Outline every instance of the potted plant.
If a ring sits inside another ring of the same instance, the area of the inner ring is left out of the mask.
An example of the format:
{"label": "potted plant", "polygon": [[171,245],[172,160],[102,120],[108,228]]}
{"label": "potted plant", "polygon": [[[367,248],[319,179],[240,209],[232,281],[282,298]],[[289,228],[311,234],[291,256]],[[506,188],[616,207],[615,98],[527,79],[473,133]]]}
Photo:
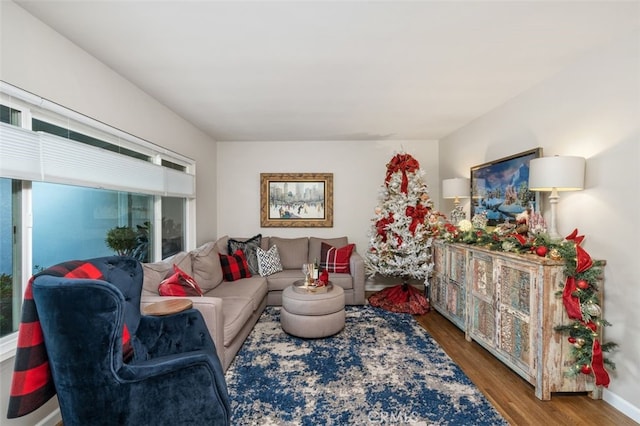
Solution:
{"label": "potted plant", "polygon": [[125,226],[120,227],[114,227],[107,232],[105,242],[107,246],[121,256],[131,256],[137,245],[137,234],[131,227]]}
{"label": "potted plant", "polygon": [[0,335],[4,336],[14,331],[12,327],[13,291],[13,282],[12,275],[0,273]]}

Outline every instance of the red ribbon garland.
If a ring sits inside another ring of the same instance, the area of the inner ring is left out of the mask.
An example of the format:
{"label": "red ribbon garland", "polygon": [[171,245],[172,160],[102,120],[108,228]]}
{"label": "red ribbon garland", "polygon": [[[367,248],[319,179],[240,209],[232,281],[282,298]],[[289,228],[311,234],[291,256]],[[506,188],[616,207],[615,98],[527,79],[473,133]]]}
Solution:
{"label": "red ribbon garland", "polygon": [[565,240],[569,241],[573,241],[577,244],[579,245],[584,239],[584,236],[578,236],[578,232],[577,228],[573,230],[572,233],[565,237]]}
{"label": "red ribbon garland", "polygon": [[610,380],[609,376],[607,372],[604,368],[604,360],[602,350],[600,343],[597,339],[594,339],[593,344],[592,355],[591,368],[593,372],[595,379],[595,385],[600,386],[608,387]]}
{"label": "red ribbon garland", "polygon": [[513,233],[508,236],[515,238],[520,244],[520,245],[524,245],[526,242],[526,240],[524,236],[516,233]]}
{"label": "red ribbon garland", "polygon": [[582,315],[579,298],[573,295],[577,288],[575,281],[575,277],[571,276],[567,277],[563,291],[562,298],[564,306],[569,318],[571,319],[582,320]]}
{"label": "red ribbon garland", "polygon": [[580,246],[576,245],[576,273],[584,272],[589,269],[593,266],[593,262],[589,254]]}
{"label": "red ribbon garland", "polygon": [[584,236],[578,236],[578,230],[574,229],[572,233],[565,238],[565,240],[574,242],[576,250],[576,273],[584,272],[589,269],[593,266],[593,262],[591,257],[580,245],[584,239]]}
{"label": "red ribbon garland", "polygon": [[[585,323],[582,319],[582,314],[580,306],[579,298],[573,295],[577,288],[575,281],[575,277],[567,277],[562,297],[565,308],[569,318],[579,320],[583,325],[591,330],[595,333],[597,330],[597,325],[591,321]],[[610,380],[609,376],[604,367],[604,359],[601,345],[598,339],[593,339],[592,356],[590,370],[593,374],[595,379],[595,386],[601,386],[608,387]],[[580,273],[590,269],[593,265],[593,261],[590,256],[580,245],[585,237],[578,235],[578,230],[574,228],[574,231],[565,238],[565,240],[574,242],[576,250],[576,273]]]}
{"label": "red ribbon garland", "polygon": [[408,187],[408,181],[407,172],[414,172],[419,169],[419,163],[410,154],[396,154],[387,165],[387,172],[385,180],[385,184],[388,184],[393,174],[398,171],[402,172],[402,181],[401,190],[403,193],[407,193]]}
{"label": "red ribbon garland", "polygon": [[424,220],[429,211],[429,209],[425,207],[420,204],[419,203],[416,207],[408,206],[405,211],[406,216],[412,218],[412,221],[409,227],[410,232],[414,235],[416,229],[419,224],[424,224]]}

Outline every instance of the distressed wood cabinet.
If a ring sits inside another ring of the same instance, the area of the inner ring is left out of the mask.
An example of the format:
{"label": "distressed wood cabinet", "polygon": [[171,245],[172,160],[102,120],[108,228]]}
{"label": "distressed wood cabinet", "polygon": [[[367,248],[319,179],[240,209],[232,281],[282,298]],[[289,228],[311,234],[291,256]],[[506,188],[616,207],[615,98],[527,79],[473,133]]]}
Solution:
{"label": "distressed wood cabinet", "polygon": [[[463,330],[468,341],[474,340],[534,386],[536,398],[549,401],[552,392],[591,392],[591,396],[596,399],[601,398],[601,388],[595,387],[591,376],[581,375],[569,378],[565,373],[572,360],[570,356],[571,346],[564,335],[553,330],[556,325],[569,323],[561,298],[556,295],[564,283],[564,262],[543,258],[538,256],[499,252],[462,244],[451,244],[437,241],[433,243],[434,267],[430,300],[432,307]],[[600,283],[600,300],[602,305],[602,283]]]}
{"label": "distressed wood cabinet", "polygon": [[464,247],[451,245],[446,246],[446,251],[444,245],[438,243],[438,248],[434,248],[434,257],[435,261],[433,282],[431,290],[431,305],[439,307],[438,311],[461,329],[466,330],[466,251]]}

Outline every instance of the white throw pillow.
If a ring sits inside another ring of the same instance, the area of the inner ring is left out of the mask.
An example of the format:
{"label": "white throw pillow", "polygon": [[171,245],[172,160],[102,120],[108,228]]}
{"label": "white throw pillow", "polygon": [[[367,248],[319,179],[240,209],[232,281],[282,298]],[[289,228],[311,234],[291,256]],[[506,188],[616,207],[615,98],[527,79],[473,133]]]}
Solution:
{"label": "white throw pillow", "polygon": [[257,246],[256,253],[258,262],[259,274],[264,277],[275,273],[283,270],[278,250],[276,245],[272,245],[268,250],[264,250]]}

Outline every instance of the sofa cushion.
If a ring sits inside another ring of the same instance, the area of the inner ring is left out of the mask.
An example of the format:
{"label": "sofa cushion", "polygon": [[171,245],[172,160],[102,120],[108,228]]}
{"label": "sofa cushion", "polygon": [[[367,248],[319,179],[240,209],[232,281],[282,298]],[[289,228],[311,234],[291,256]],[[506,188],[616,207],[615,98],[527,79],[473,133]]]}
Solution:
{"label": "sofa cushion", "polygon": [[205,293],[219,285],[224,280],[217,247],[214,242],[208,242],[190,252],[192,267],[192,275],[198,284]]}
{"label": "sofa cushion", "polygon": [[244,278],[249,278],[251,275],[245,256],[242,250],[238,249],[232,255],[225,255],[219,254],[220,261],[222,268],[224,280],[229,281],[235,281]]}
{"label": "sofa cushion", "polygon": [[353,278],[351,274],[345,273],[334,273],[329,275],[329,281],[335,286],[339,286],[346,290],[353,289]]}
{"label": "sofa cushion", "polygon": [[270,237],[266,236],[262,236],[261,244],[261,248],[264,250],[268,250],[271,246],[273,244],[270,244]]}
{"label": "sofa cushion", "polygon": [[256,253],[258,262],[259,272],[260,276],[268,276],[283,270],[282,263],[281,263],[278,249],[276,245],[274,245],[266,251],[261,248],[257,248]]}
{"label": "sofa cushion", "polygon": [[355,244],[347,244],[346,246],[337,248],[322,241],[321,246],[321,257],[320,268],[326,270],[330,273],[350,273],[350,257],[352,252],[355,247]]}
{"label": "sofa cushion", "polygon": [[258,309],[267,294],[267,285],[265,277],[255,276],[253,277],[239,280],[232,282],[224,282],[210,292],[205,294],[205,296],[217,297],[225,300],[229,297],[241,297],[251,299],[252,303],[252,307],[254,311]]}
{"label": "sofa cushion", "polygon": [[248,239],[240,239],[228,238],[228,253],[235,253],[239,249],[243,251],[248,264],[250,273],[253,275],[259,275],[259,269],[256,251],[261,247],[262,234],[258,234]]}
{"label": "sofa cushion", "polygon": [[267,277],[268,289],[270,291],[282,291],[287,287],[291,285],[297,280],[304,281],[304,276],[301,270],[293,269],[286,269],[282,271],[274,274]]}
{"label": "sofa cushion", "polygon": [[253,314],[252,303],[250,299],[241,297],[225,297],[222,302],[224,321],[224,343],[225,347],[229,346]]}
{"label": "sofa cushion", "polygon": [[270,243],[277,246],[279,253],[281,262],[284,269],[301,269],[303,264],[308,262],[308,237],[293,238],[289,239],[290,238],[270,237]]}
{"label": "sofa cushion", "polygon": [[229,237],[230,236],[226,235],[224,236],[219,238],[215,243],[216,247],[217,247],[218,253],[227,255],[229,254],[228,249],[228,243]]}
{"label": "sofa cushion", "polygon": [[324,242],[331,245],[335,247],[342,247],[348,245],[348,239],[345,235],[344,237],[334,238],[325,238],[309,237],[309,253],[308,262],[313,264],[316,260],[320,261],[321,257],[321,243]]}
{"label": "sofa cushion", "polygon": [[163,280],[172,274],[174,270],[173,265],[177,265],[182,270],[191,275],[192,273],[192,263],[190,254],[187,252],[180,252],[162,261],[151,263],[142,263],[144,276],[143,281],[143,287],[142,294],[158,296],[158,287]]}

